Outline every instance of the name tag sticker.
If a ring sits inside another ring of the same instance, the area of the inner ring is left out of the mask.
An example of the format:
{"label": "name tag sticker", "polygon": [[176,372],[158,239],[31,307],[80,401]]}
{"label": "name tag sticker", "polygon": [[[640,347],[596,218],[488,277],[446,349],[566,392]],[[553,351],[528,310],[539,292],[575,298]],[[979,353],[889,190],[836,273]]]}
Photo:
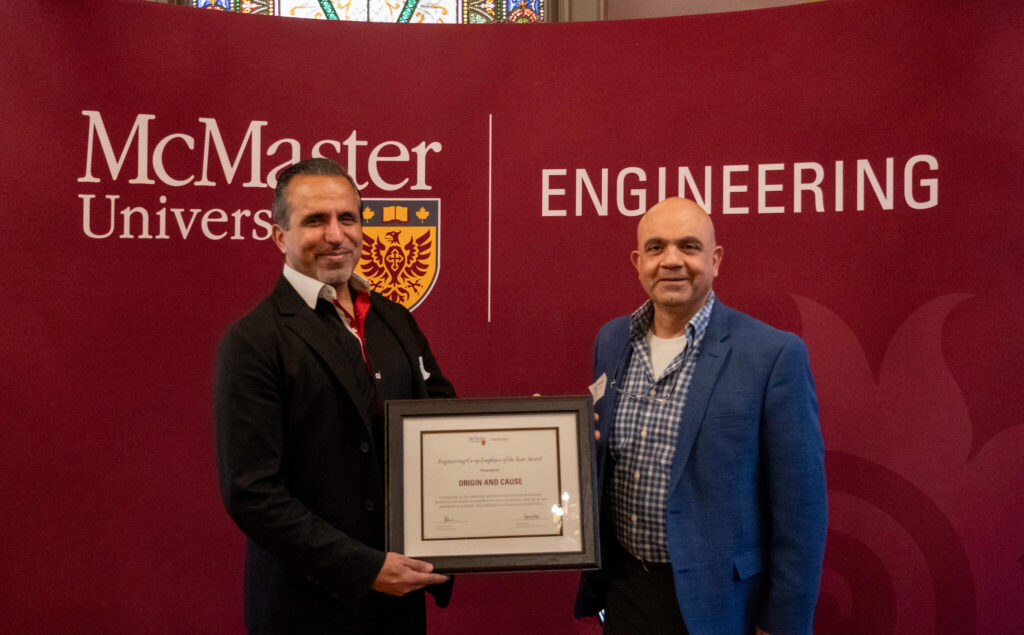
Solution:
{"label": "name tag sticker", "polygon": [[595,403],[599,401],[604,396],[607,383],[607,377],[605,373],[604,372],[594,383],[589,386],[589,390]]}

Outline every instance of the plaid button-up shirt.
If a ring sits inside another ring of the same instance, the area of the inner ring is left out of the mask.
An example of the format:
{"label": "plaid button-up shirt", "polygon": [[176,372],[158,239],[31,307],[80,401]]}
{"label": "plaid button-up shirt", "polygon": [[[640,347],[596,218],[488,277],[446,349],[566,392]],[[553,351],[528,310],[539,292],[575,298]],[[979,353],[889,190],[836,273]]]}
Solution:
{"label": "plaid button-up shirt", "polygon": [[654,314],[654,307],[649,300],[632,314],[630,320],[632,354],[621,385],[612,384],[619,394],[610,433],[609,443],[614,465],[611,487],[611,508],[618,540],[633,556],[648,562],[668,562],[666,527],[666,500],[678,429],[702,340],[716,299],[713,292],[706,303],[686,325],[686,348],[671,361],[659,379],[654,381],[647,336]]}

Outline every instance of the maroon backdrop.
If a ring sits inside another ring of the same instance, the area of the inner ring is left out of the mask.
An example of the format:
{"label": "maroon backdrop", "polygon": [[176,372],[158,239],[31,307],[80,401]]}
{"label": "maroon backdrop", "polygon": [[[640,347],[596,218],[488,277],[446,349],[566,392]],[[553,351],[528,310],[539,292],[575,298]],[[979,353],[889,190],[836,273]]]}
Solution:
{"label": "maroon backdrop", "polygon": [[[240,632],[243,537],[222,510],[215,482],[210,411],[212,355],[221,331],[269,291],[282,263],[266,236],[267,178],[296,151],[350,158],[367,196],[440,199],[440,262],[435,286],[415,311],[441,362],[463,396],[582,393],[589,382],[590,345],[600,323],[632,310],[643,298],[628,261],[637,211],[678,190],[680,177],[707,202],[726,252],[716,290],[723,301],[804,337],[810,347],[827,450],[831,520],[817,625],[821,633],[1006,633],[1024,630],[1024,448],[1021,313],[1024,117],[1024,4],[996,2],[831,1],[762,11],[616,23],[486,27],[341,24],[208,13],[141,2],[8,2],[2,22],[0,233],[0,393],[2,397],[0,632]],[[593,633],[596,625],[570,619],[576,573],[460,576],[450,608],[429,615],[436,633]]]}

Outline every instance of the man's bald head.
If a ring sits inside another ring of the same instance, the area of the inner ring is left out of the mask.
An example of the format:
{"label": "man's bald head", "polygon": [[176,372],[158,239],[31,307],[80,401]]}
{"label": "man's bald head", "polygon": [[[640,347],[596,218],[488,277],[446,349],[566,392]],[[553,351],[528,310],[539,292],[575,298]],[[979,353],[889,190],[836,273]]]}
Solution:
{"label": "man's bald head", "polygon": [[676,197],[671,197],[659,202],[649,209],[641,218],[637,227],[638,249],[642,244],[641,236],[645,229],[654,223],[662,220],[667,217],[671,218],[676,222],[692,221],[695,227],[706,231],[712,247],[716,245],[714,228],[711,218],[703,208],[692,200]]}
{"label": "man's bald head", "polygon": [[668,319],[674,323],[686,323],[706,302],[711,292],[713,279],[717,276],[723,250],[716,242],[713,224],[708,214],[692,200],[678,198],[670,198],[658,203],[644,214],[637,226],[637,250],[630,254],[642,285],[654,305],[656,322]]}

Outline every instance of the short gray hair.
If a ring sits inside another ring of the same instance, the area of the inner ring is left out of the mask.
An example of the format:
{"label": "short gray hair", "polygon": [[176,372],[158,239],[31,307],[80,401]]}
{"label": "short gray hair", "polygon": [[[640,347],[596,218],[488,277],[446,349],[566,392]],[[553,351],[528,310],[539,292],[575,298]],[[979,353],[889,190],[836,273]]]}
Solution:
{"label": "short gray hair", "polygon": [[287,230],[289,228],[290,212],[288,201],[288,187],[292,178],[299,175],[343,177],[347,180],[357,195],[360,211],[362,207],[361,195],[354,179],[343,166],[331,159],[325,158],[312,158],[295,163],[280,174],[275,189],[272,210],[274,223]]}

